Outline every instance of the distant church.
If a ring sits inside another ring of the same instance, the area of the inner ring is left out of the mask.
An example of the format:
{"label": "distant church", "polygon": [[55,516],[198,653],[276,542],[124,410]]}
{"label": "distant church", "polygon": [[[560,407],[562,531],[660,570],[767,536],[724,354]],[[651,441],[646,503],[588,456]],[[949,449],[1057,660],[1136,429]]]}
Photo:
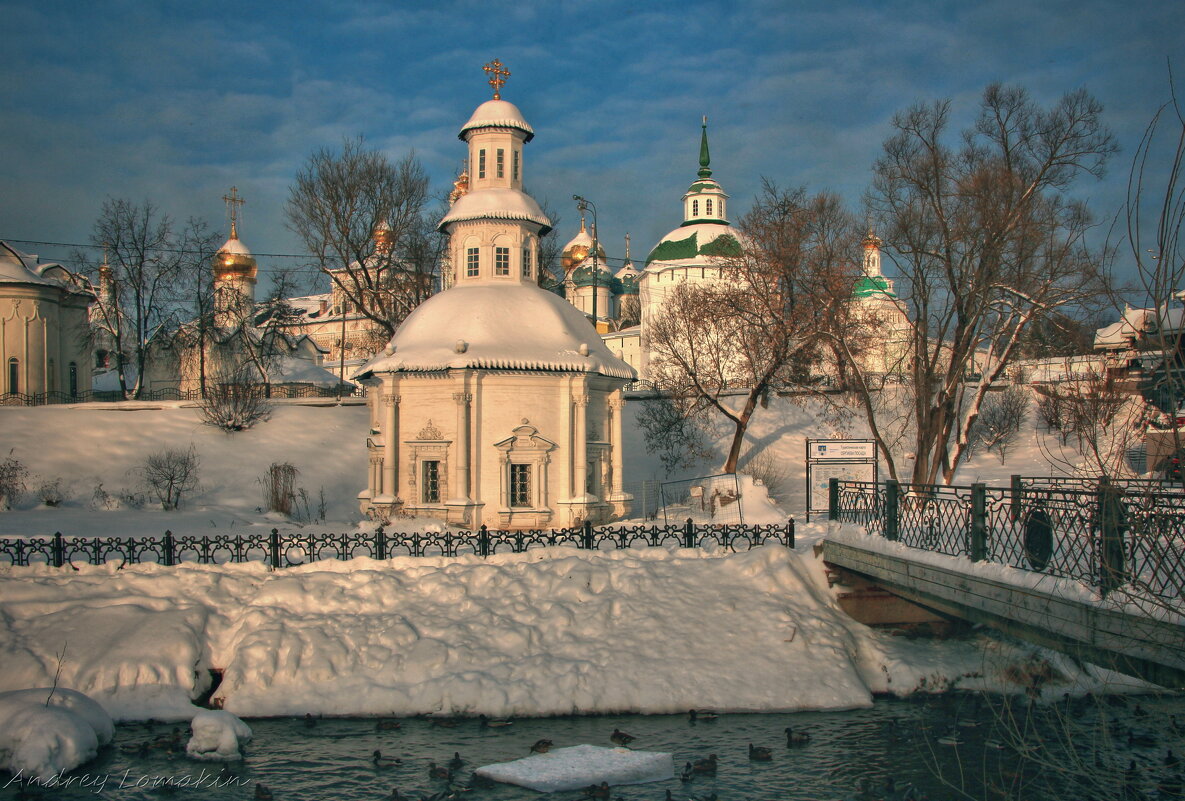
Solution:
{"label": "distant church", "polygon": [[608,521],[628,515],[631,497],[623,491],[623,388],[636,377],[634,369],[611,353],[585,315],[557,295],[539,287],[539,240],[552,226],[537,202],[522,190],[523,148],[535,135],[517,107],[499,96],[508,72],[496,61],[486,66],[495,97],[479,106],[458,133],[467,144],[470,173],[438,227],[448,235],[449,288],[425,301],[408,316],[384,350],[355,374],[368,386],[370,428],[366,443],[370,467],[366,488],[358,495],[362,512],[377,520],[408,513],[472,527],[482,524],[501,529],[547,528]]}

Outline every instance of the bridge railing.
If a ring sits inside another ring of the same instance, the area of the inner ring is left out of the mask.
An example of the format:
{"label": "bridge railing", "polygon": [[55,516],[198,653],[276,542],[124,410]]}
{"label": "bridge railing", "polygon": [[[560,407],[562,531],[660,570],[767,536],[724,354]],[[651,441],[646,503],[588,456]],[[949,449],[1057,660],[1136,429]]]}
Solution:
{"label": "bridge railing", "polygon": [[681,525],[651,526],[580,526],[571,528],[512,531],[487,529],[410,532],[388,532],[381,526],[374,532],[333,533],[271,532],[193,536],[176,536],[167,530],[162,537],[65,537],[61,533],[41,538],[0,538],[0,566],[50,565],[55,567],[114,563],[120,568],[128,564],[153,563],[171,566],[183,563],[206,564],[261,562],[273,568],[290,567],[328,559],[347,560],[361,556],[382,560],[400,556],[425,557],[489,556],[500,553],[520,553],[537,548],[565,545],[587,550],[613,550],[643,547],[720,548],[731,551],[749,550],[771,541],[794,547],[794,521],[792,517],[784,524],[748,525],[696,525],[690,518]]}
{"label": "bridge railing", "polygon": [[1097,482],[1092,486],[1036,481],[1015,477],[1010,487],[923,485],[888,481],[877,483],[831,480],[830,519],[862,525],[871,533],[918,549],[1007,565],[1030,571],[1073,579],[1098,589],[1101,597],[1122,586],[1133,595],[1176,607],[1185,599],[1185,501],[1180,491],[1163,491],[1164,485]]}

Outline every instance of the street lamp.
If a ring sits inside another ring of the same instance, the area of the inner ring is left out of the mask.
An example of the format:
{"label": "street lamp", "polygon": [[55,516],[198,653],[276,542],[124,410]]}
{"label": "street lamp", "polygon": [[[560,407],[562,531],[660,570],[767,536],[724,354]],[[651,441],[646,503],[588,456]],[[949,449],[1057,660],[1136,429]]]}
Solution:
{"label": "street lamp", "polygon": [[597,327],[597,302],[599,286],[598,243],[597,213],[595,204],[580,195],[573,194],[573,198],[577,203],[577,207],[582,213],[591,208],[594,221],[592,230],[593,236],[593,241],[591,253],[592,257],[593,280],[592,317],[595,330]]}

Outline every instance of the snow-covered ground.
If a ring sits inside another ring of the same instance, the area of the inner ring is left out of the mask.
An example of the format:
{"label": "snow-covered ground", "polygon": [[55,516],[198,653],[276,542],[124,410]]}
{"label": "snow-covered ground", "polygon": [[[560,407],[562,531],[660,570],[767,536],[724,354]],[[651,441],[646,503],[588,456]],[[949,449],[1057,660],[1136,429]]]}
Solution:
{"label": "snow-covered ground", "polygon": [[[875,693],[987,687],[1011,692],[1015,665],[1048,660],[1061,680],[1047,682],[1045,692],[1083,689],[1113,678],[1085,672],[1057,656],[980,637],[946,641],[907,640],[871,630],[840,613],[811,545],[826,529],[822,522],[800,526],[797,550],[772,545],[738,555],[666,548],[593,553],[560,547],[491,557],[329,561],[273,572],[261,564],[163,567],[155,565],[3,568],[0,609],[0,691],[48,686],[60,668],[59,684],[91,695],[115,718],[192,719],[213,667],[225,675],[213,699],[238,716],[325,714],[439,714],[536,715],[610,711],[676,712],[699,706],[735,710],[841,709],[868,705]],[[179,404],[93,405],[85,407],[0,408],[3,450],[29,466],[29,486],[59,478],[67,499],[55,509],[40,505],[31,491],[14,511],[0,513],[0,535],[88,535],[203,534],[298,523],[262,513],[260,478],[272,462],[291,462],[315,504],[324,489],[327,519],[314,525],[338,532],[359,526],[355,495],[364,485],[366,408],[278,405],[270,422],[231,436],[201,424],[196,410]],[[864,433],[854,424],[841,431],[820,409],[778,398],[756,416],[749,437],[751,448],[769,450],[786,468],[788,478],[772,491],[782,508],[762,503],[760,487],[746,489],[746,508],[771,521],[802,509],[804,438]],[[201,483],[175,512],[94,501],[98,484],[112,496],[138,491],[135,469],[153,449],[192,446],[201,463]],[[1016,445],[1006,466],[989,453],[965,466],[967,478],[990,481],[1015,472],[1049,472],[1035,464],[1033,441]],[[662,476],[635,429],[627,429],[627,481]],[[730,433],[722,426],[712,433],[720,449]],[[404,521],[400,527],[422,528],[426,521]]]}

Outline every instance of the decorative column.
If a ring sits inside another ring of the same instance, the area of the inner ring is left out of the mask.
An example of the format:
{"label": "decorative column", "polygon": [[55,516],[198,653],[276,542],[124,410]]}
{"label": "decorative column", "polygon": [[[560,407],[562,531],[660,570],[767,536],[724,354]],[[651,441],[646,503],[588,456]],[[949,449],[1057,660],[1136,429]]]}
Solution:
{"label": "decorative column", "polygon": [[391,392],[383,392],[382,399],[384,416],[382,429],[384,437],[384,454],[382,476],[382,495],[393,501],[398,497],[397,477],[398,455],[398,406],[400,402],[400,396]]}
{"label": "decorative column", "polygon": [[573,498],[578,499],[587,499],[587,409],[589,401],[588,395],[584,394],[582,386],[581,393],[573,397],[573,403],[575,410],[575,419],[573,429],[573,452],[574,480],[575,484]]}
{"label": "decorative column", "polygon": [[608,497],[615,500],[623,491],[623,437],[622,433],[623,427],[622,418],[625,402],[620,389],[608,398],[608,405],[610,420],[609,430],[610,450],[610,455],[612,467],[611,488]]}
{"label": "decorative column", "polygon": [[452,396],[457,405],[457,432],[456,436],[457,450],[456,470],[457,474],[453,503],[462,503],[466,504],[471,502],[470,487],[470,443],[469,432],[470,428],[469,413],[470,404],[473,397],[471,393],[465,392],[456,392]]}

